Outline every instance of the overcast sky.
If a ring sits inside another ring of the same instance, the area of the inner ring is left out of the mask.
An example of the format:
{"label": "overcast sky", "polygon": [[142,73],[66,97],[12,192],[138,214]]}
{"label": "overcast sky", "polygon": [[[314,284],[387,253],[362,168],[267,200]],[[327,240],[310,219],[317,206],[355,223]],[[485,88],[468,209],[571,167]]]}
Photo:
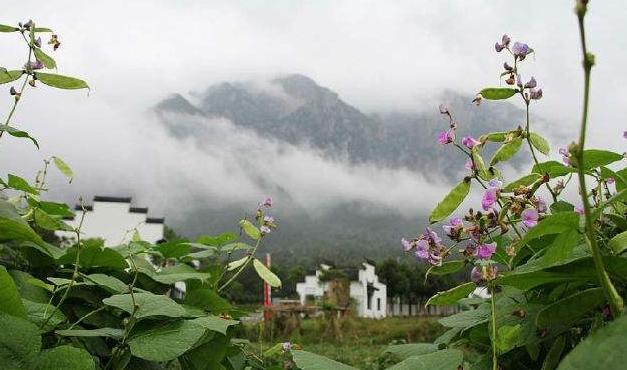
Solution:
{"label": "overcast sky", "polygon": [[[213,83],[225,80],[261,79],[284,73],[301,73],[338,92],[344,100],[365,111],[435,109],[437,93],[449,88],[471,94],[486,86],[496,86],[505,55],[494,53],[494,44],[505,31],[515,40],[526,41],[537,53],[524,62],[523,75],[534,75],[545,93],[535,112],[572,134],[553,146],[563,146],[576,137],[579,121],[582,79],[576,19],[572,0],[500,1],[278,1],[140,1],[55,1],[3,0],[0,24],[12,24],[32,18],[38,25],[53,27],[63,45],[55,54],[60,73],[85,78],[92,88],[89,96],[84,92],[53,91],[42,87],[24,97],[14,122],[40,139],[43,146],[39,152],[16,140],[3,137],[0,146],[0,166],[12,172],[20,155],[19,165],[33,166],[44,156],[57,153],[77,165],[86,187],[98,184],[104,190],[120,185],[117,176],[133,171],[138,182],[153,183],[144,164],[147,157],[168,162],[168,153],[158,146],[145,144],[147,140],[157,140],[162,134],[146,135],[146,121],[141,131],[134,130],[147,109],[169,93],[201,91]],[[623,86],[627,50],[625,42],[627,9],[623,1],[592,1],[587,24],[591,51],[597,55],[597,65],[593,71],[590,145],[602,144],[623,152],[627,147],[621,133],[627,129],[627,90]],[[23,64],[23,44],[12,34],[0,34],[0,65],[8,68]],[[0,101],[0,111],[6,112],[12,99],[8,95]],[[157,161],[149,172],[170,171]],[[188,171],[199,171],[203,168],[187,164]],[[99,176],[107,165],[110,176]]]}

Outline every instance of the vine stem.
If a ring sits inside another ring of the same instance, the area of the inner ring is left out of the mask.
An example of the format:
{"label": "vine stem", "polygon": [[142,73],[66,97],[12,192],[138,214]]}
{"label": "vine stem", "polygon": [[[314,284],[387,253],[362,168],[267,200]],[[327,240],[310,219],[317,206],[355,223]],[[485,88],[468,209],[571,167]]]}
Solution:
{"label": "vine stem", "polygon": [[[19,101],[21,100],[22,94],[25,90],[26,85],[28,81],[29,74],[26,74],[26,76],[18,94],[20,94],[15,99],[12,107],[6,119],[4,124],[5,126],[9,125],[10,121],[14,114]],[[29,66],[32,59],[33,50],[31,46],[22,32],[22,36],[27,44],[29,48],[28,61],[27,63]],[[3,135],[5,131],[0,131],[0,139]]]}
{"label": "vine stem", "polygon": [[493,353],[492,360],[493,364],[492,369],[494,370],[498,370],[498,361],[496,341],[497,340],[496,319],[496,312],[495,297],[496,293],[493,284],[490,284],[491,306],[491,318],[492,340],[492,355]]}
{"label": "vine stem", "polygon": [[[526,133],[526,139],[535,164],[538,166],[539,162],[535,153],[535,150],[532,144],[530,137],[530,122],[529,105],[529,101],[523,96],[526,106],[526,125],[525,129]],[[554,202],[558,202],[556,194],[547,182],[545,184]]]}
{"label": "vine stem", "polygon": [[578,19],[579,32],[582,49],[584,76],[584,88],[583,107],[581,125],[579,138],[579,142],[573,154],[576,159],[580,193],[584,210],[585,224],[585,229],[588,243],[592,252],[593,259],[600,284],[601,285],[608,300],[613,318],[623,313],[624,307],[623,300],[614,286],[606,270],[601,252],[600,247],[595,236],[589,200],[586,190],[586,184],[584,164],[584,150],[587,126],[591,70],[594,64],[594,55],[588,52],[586,43],[584,21],[587,10],[587,0],[578,0],[576,8],[576,12]]}
{"label": "vine stem", "polygon": [[237,272],[224,284],[218,289],[218,293],[222,291],[224,289],[237,278],[246,267],[253,258],[255,254],[255,253],[258,248],[263,237],[260,237],[257,241],[253,250],[248,256],[247,259]]}

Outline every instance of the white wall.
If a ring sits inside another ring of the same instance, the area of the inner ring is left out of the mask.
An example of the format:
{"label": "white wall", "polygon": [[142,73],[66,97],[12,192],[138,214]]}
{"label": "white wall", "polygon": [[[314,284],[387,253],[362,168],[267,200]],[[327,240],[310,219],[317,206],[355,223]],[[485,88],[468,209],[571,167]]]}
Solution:
{"label": "white wall", "polygon": [[[86,212],[81,230],[83,238],[104,238],[105,244],[111,246],[121,244],[129,241],[133,234],[133,229],[137,229],[142,239],[152,243],[158,242],[156,241],[163,239],[164,229],[163,223],[146,223],[147,213],[130,212],[130,203],[122,202],[111,202],[93,201],[93,210]],[[65,222],[72,226],[77,227],[80,221],[83,211],[76,211],[76,217],[72,220],[68,220]],[[59,236],[73,237],[74,233],[62,232],[57,232]]]}

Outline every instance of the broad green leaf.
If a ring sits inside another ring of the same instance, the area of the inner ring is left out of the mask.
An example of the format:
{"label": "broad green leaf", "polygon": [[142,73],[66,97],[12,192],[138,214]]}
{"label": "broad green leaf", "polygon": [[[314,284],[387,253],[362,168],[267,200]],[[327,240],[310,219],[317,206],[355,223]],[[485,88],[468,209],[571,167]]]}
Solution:
{"label": "broad green leaf", "polygon": [[585,170],[589,170],[595,168],[608,165],[614,162],[622,160],[624,158],[622,154],[604,150],[592,149],[588,149],[583,152],[584,168]]}
{"label": "broad green leaf", "polygon": [[484,304],[475,309],[464,311],[442,318],[437,321],[445,327],[454,328],[468,328],[487,322],[490,315],[490,304]]}
{"label": "broad green leaf", "polygon": [[34,220],[37,225],[44,229],[53,231],[61,229],[61,223],[57,220],[53,218],[41,209],[36,208],[33,214]]}
{"label": "broad green leaf", "polygon": [[390,345],[384,350],[384,353],[391,353],[395,355],[401,359],[405,359],[412,356],[416,356],[434,352],[438,350],[437,346],[431,343],[408,343],[410,344]]}
{"label": "broad green leaf", "polygon": [[552,344],[546,356],[541,370],[551,370],[555,369],[558,365],[563,351],[565,347],[565,337],[562,335],[557,338]]}
{"label": "broad green leaf", "polygon": [[[7,125],[1,125],[0,123],[0,131],[8,132],[11,136],[19,138],[27,138],[31,140],[35,146],[39,149],[39,145],[38,142],[25,131],[20,130],[14,127]],[[1,71],[0,74],[0,78],[1,80],[2,73]]]}
{"label": "broad green leaf", "polygon": [[523,186],[529,186],[537,181],[543,177],[539,174],[533,173],[532,174],[526,175],[507,185],[503,188],[504,193],[505,192],[511,192],[513,191],[522,185]]}
{"label": "broad green leaf", "polygon": [[387,369],[389,370],[458,370],[463,364],[463,351],[456,349],[446,349],[418,356],[412,356],[397,364]]}
{"label": "broad green leaf", "polygon": [[567,354],[558,367],[558,370],[611,369],[623,369],[627,363],[627,351],[622,350],[627,342],[627,316],[623,315],[610,322],[605,326],[594,332],[577,345],[572,351]]}
{"label": "broad green leaf", "polygon": [[488,141],[495,142],[501,142],[505,141],[508,135],[511,134],[511,131],[504,131],[502,132],[494,132],[483,135],[479,138],[479,141],[484,142]]}
{"label": "broad green leaf", "polygon": [[605,301],[605,297],[602,288],[591,288],[586,290],[580,291],[568,297],[559,300],[547,306],[539,312],[536,321],[538,326],[542,328],[552,329],[557,328],[565,329],[570,327],[576,320],[587,314],[595,308],[601,306]]}
{"label": "broad green leaf", "polygon": [[60,158],[56,156],[52,156],[55,165],[62,174],[68,178],[70,182],[71,182],[74,176],[72,169]]}
{"label": "broad green leaf", "polygon": [[0,241],[14,240],[19,241],[30,241],[38,245],[44,245],[45,243],[37,233],[30,227],[26,221],[24,221],[12,204],[4,200],[0,200]]}
{"label": "broad green leaf", "polygon": [[32,323],[26,320],[0,312],[0,352],[0,363],[4,369],[36,369],[31,366],[41,347],[41,339],[38,327]]}
{"label": "broad green leaf", "polygon": [[208,273],[204,273],[196,271],[195,269],[187,265],[183,264],[179,264],[172,266],[164,268],[156,274],[150,277],[154,280],[159,282],[163,284],[174,284],[175,282],[184,281],[192,279],[201,280],[205,280],[209,279],[211,275]]}
{"label": "broad green leaf", "polygon": [[512,88],[483,88],[479,93],[484,99],[491,100],[500,100],[507,99],[513,96],[517,93],[517,90]]}
{"label": "broad green leaf", "polygon": [[161,254],[163,258],[167,259],[174,258],[179,258],[190,253],[192,247],[194,243],[188,243],[183,240],[174,240],[159,244],[158,244],[152,248]]}
{"label": "broad green leaf", "polygon": [[8,176],[8,186],[13,189],[20,191],[26,192],[31,194],[38,195],[39,191],[35,188],[29,185],[27,181],[21,177],[10,174]]}
{"label": "broad green leaf", "polygon": [[215,314],[219,314],[230,310],[231,306],[228,302],[214,291],[208,288],[201,288],[191,289],[187,291],[184,300],[185,304],[209,311]]}
{"label": "broad green leaf", "polygon": [[230,326],[238,325],[240,323],[239,321],[226,319],[216,316],[208,316],[200,317],[190,321],[205,328],[212,331],[218,332],[226,336],[227,331]]}
{"label": "broad green leaf", "polygon": [[228,243],[233,242],[237,239],[237,235],[232,232],[225,232],[221,234],[216,236],[201,236],[197,238],[197,243],[199,243],[211,246],[222,246]]}
{"label": "broad green leaf", "polygon": [[194,347],[199,340],[205,335],[206,329],[203,327],[187,320],[183,320],[159,325],[157,322],[149,329],[135,334],[129,339],[128,344],[133,355],[140,358],[150,361],[160,361],[158,362],[173,360]]}
{"label": "broad green leaf", "polygon": [[20,70],[8,70],[6,71],[1,71],[0,74],[0,84],[3,84],[8,83],[14,81],[18,79],[23,75],[24,71]]}
{"label": "broad green leaf", "polygon": [[552,213],[570,212],[574,211],[574,206],[566,201],[560,200],[556,202],[552,204],[551,204],[550,208]]}
{"label": "broad green leaf", "polygon": [[[178,358],[178,361],[181,365],[183,370],[228,370],[221,363],[227,355],[230,342],[226,336],[222,335],[216,335],[209,337],[212,339],[208,341],[204,337],[204,343],[194,348]],[[245,357],[241,366],[233,366],[233,370],[253,370],[244,368],[244,364],[247,362]],[[268,370],[276,370],[271,367],[264,367]]]}
{"label": "broad green leaf", "polygon": [[593,208],[591,214],[592,219],[595,220],[599,218],[603,212],[605,208],[609,206],[618,202],[625,202],[627,199],[627,189],[622,189],[608,199],[602,202],[597,208]]}
{"label": "broad green leaf", "polygon": [[122,338],[124,334],[124,330],[121,329],[104,327],[105,328],[100,328],[88,330],[83,329],[61,330],[56,330],[55,333],[62,336],[77,337],[109,337],[119,339],[117,338]]}
{"label": "broad green leaf", "polygon": [[429,220],[431,224],[442,220],[454,212],[467,196],[470,190],[470,181],[464,180],[458,184],[447,194],[443,200],[439,202],[431,212]]}
{"label": "broad green leaf", "polygon": [[14,32],[19,31],[19,28],[12,26],[0,24],[0,32]]}
{"label": "broad green leaf", "polygon": [[458,300],[466,297],[475,290],[476,286],[475,282],[468,282],[448,290],[440,292],[431,297],[424,306],[431,305],[449,305],[457,303]]}
{"label": "broad green leaf", "polygon": [[253,259],[253,265],[258,275],[267,283],[272,287],[281,287],[281,280],[269,269],[260,261],[257,259]]}
{"label": "broad green leaf", "polygon": [[112,276],[107,275],[97,273],[99,274],[92,274],[85,276],[86,280],[95,284],[103,288],[111,293],[124,293],[129,291],[129,286],[120,280]]}
{"label": "broad green leaf", "polygon": [[67,319],[65,315],[53,305],[49,305],[47,302],[43,303],[33,302],[23,298],[22,302],[25,308],[29,320],[42,328],[43,331],[50,331],[52,330]]}
{"label": "broad green leaf", "polygon": [[432,266],[428,269],[426,273],[426,278],[430,275],[445,275],[453,273],[458,271],[462,269],[465,264],[465,260],[453,260],[445,262],[440,266]]}
{"label": "broad green leaf", "polygon": [[448,345],[461,331],[462,333],[462,328],[458,327],[454,327],[454,328],[449,329],[441,335],[434,340],[433,344],[437,346],[439,346],[443,344]]}
{"label": "broad green leaf", "polygon": [[304,370],[357,370],[355,368],[327,358],[316,354],[300,350],[292,350],[293,359],[299,369]]}
{"label": "broad green leaf", "polygon": [[19,294],[21,298],[30,300],[34,302],[45,303],[49,302],[50,294],[53,290],[53,286],[33,277],[32,275],[24,271],[18,270],[11,270],[9,273],[13,279]]}
{"label": "broad green leaf", "polygon": [[55,74],[46,73],[40,72],[34,72],[36,79],[49,86],[62,89],[81,89],[85,88],[89,89],[89,87],[85,81],[76,78]]}
{"label": "broad green leaf", "polygon": [[472,160],[475,166],[477,172],[480,178],[484,180],[489,180],[494,177],[487,168],[483,159],[479,152],[478,146],[475,146],[471,151]]}
{"label": "broad green leaf", "polygon": [[586,271],[569,273],[565,272],[541,271],[534,271],[532,272],[508,274],[501,277],[497,280],[499,284],[506,285],[525,291],[541,285],[569,282],[578,283],[593,280],[595,277],[594,271]]}
{"label": "broad green leaf", "polygon": [[[148,293],[134,293],[135,303],[139,306],[134,316],[138,319],[150,317],[160,317],[160,316],[177,318],[188,316],[183,307],[178,304],[173,300],[165,296]],[[134,309],[131,294],[116,295],[103,299],[103,304],[118,308],[128,313],[132,313]]]}
{"label": "broad green leaf", "polygon": [[579,229],[579,215],[574,212],[562,212],[556,214],[548,215],[535,226],[528,231],[523,238],[523,242],[528,243],[528,242],[545,235],[557,234],[565,232],[577,232]]}
{"label": "broad green leaf", "polygon": [[239,224],[240,226],[247,235],[251,238],[255,240],[256,240],[260,239],[261,235],[261,233],[258,228],[249,221],[247,220],[241,220]]}
{"label": "broad green leaf", "polygon": [[[94,243],[81,246],[79,262],[80,266],[85,269],[96,267],[107,267],[115,269],[124,269],[128,267],[128,263],[125,259],[117,250],[99,245]],[[58,264],[75,264],[77,247],[73,247],[65,250],[65,254],[58,260]]]}
{"label": "broad green leaf", "polygon": [[28,200],[29,205],[34,208],[39,208],[48,214],[61,217],[74,217],[75,215],[71,210],[67,204],[45,201],[37,201],[30,197]]}
{"label": "broad green leaf", "polygon": [[15,283],[13,279],[9,274],[4,266],[0,265],[0,311],[16,317],[26,318],[27,316]]}
{"label": "broad green leaf", "polygon": [[235,243],[230,243],[225,245],[220,248],[221,251],[225,253],[231,253],[235,251],[242,250],[249,250],[253,249],[253,247],[245,243],[239,242]]}
{"label": "broad green leaf", "polygon": [[550,146],[546,139],[539,135],[539,134],[533,132],[529,132],[529,140],[533,146],[537,149],[542,153],[546,155],[548,155],[550,151]]}
{"label": "broad green leaf", "polygon": [[534,165],[531,172],[541,174],[548,174],[550,178],[554,178],[566,175],[570,173],[576,172],[576,170],[561,163],[556,161],[547,161]]}
{"label": "broad green leaf", "polygon": [[42,62],[45,67],[49,69],[54,69],[57,67],[55,62],[53,58],[48,55],[39,48],[35,47],[34,49],[33,47],[34,54],[36,59]]}
{"label": "broad green leaf", "polygon": [[519,338],[521,330],[521,326],[518,324],[514,326],[505,325],[498,328],[496,341],[496,345],[500,353],[506,353],[517,345]]}
{"label": "broad green leaf", "polygon": [[94,361],[89,352],[81,348],[77,348],[70,345],[62,345],[42,352],[38,357],[36,368],[38,370],[95,370],[96,366]]}
{"label": "broad green leaf", "polygon": [[515,137],[510,141],[503,144],[494,154],[490,161],[490,165],[492,166],[499,162],[507,161],[517,153],[520,148],[522,144],[522,137]]}
{"label": "broad green leaf", "polygon": [[627,248],[627,231],[625,231],[615,236],[609,241],[608,246],[613,250],[615,254],[620,254],[624,252]]}
{"label": "broad green leaf", "polygon": [[51,33],[54,31],[49,28],[43,27],[35,27],[34,30],[37,33]]}

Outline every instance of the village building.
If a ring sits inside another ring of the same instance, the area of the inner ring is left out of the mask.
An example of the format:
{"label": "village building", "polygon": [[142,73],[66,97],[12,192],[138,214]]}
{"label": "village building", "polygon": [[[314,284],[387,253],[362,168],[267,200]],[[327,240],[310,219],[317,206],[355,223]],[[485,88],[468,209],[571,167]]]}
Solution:
{"label": "village building", "polygon": [[330,264],[321,264],[319,269],[306,276],[304,282],[297,283],[296,290],[300,297],[300,301],[302,305],[322,302],[327,295],[334,289],[334,280],[326,280],[325,275],[332,271],[338,271],[342,273],[348,281],[348,292],[351,306],[352,306],[356,315],[360,317],[375,318],[382,318],[386,316],[387,306],[387,292],[386,285],[380,282],[378,277],[375,272],[375,263],[369,260],[362,263],[362,268],[334,269]]}

